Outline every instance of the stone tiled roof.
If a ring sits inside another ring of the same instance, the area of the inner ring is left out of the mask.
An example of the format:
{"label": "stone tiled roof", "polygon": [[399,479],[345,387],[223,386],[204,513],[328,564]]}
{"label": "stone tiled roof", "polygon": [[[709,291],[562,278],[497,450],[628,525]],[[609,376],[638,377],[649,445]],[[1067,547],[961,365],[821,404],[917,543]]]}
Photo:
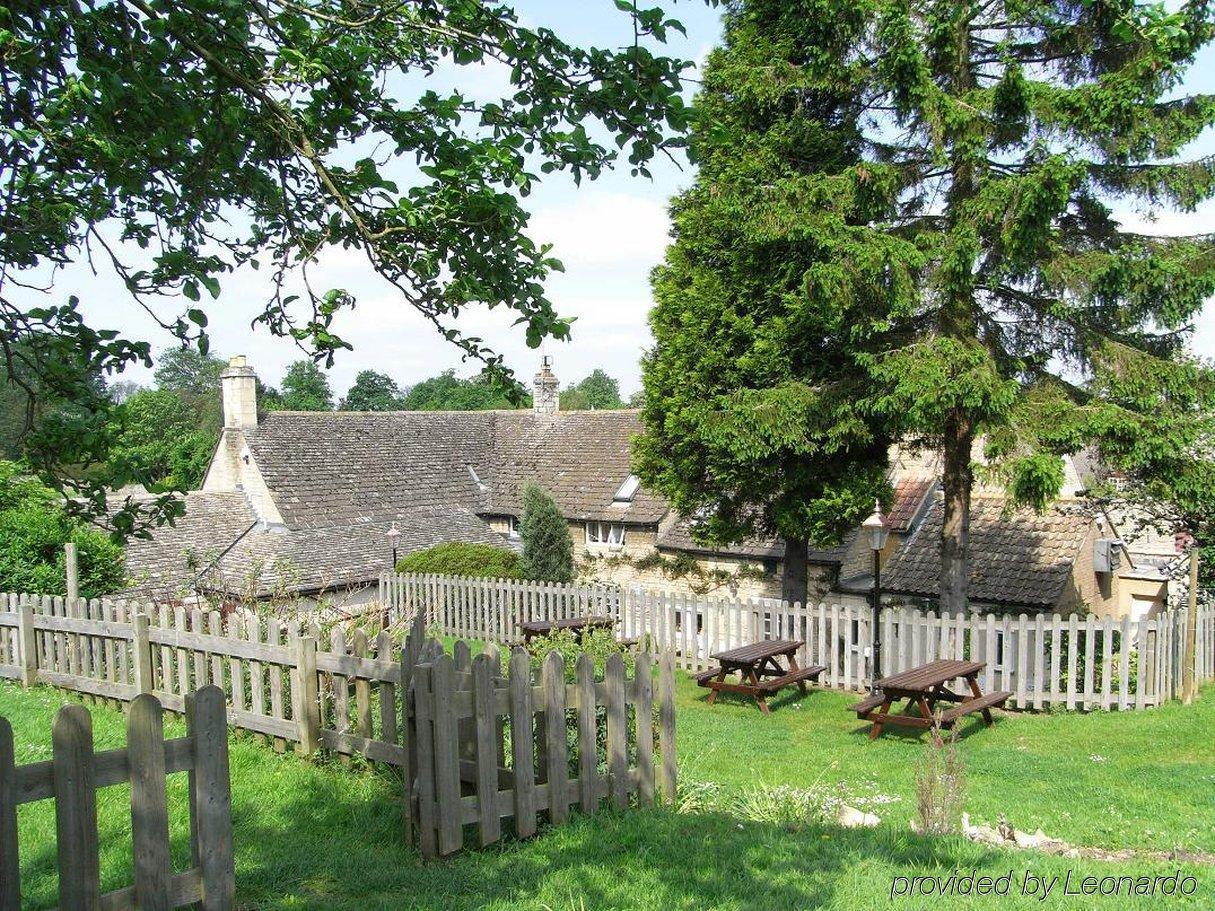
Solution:
{"label": "stone tiled roof", "polygon": [[178,596],[204,566],[257,524],[257,520],[244,496],[239,492],[202,493],[193,491],[185,496],[185,514],[172,525],[153,530],[151,539],[129,539],[125,552],[129,591],[164,598]]}
{"label": "stone tiled roof", "polygon": [[670,509],[666,501],[640,487],[630,504],[613,504],[613,495],[630,474],[630,439],[643,431],[638,412],[629,410],[563,412],[551,416],[524,411],[496,412],[493,456],[489,471],[490,499],[486,512],[516,515],[520,513],[520,489],[526,481],[535,480],[547,489],[569,519],[598,519],[650,524],[657,523]]}
{"label": "stone tiled roof", "polygon": [[491,412],[271,412],[256,429],[245,431],[245,438],[286,525],[293,528],[332,524],[339,521],[375,519],[419,506],[460,507],[475,511],[487,504],[487,492],[479,488],[469,471],[470,464],[482,479],[488,474],[495,414]]}
{"label": "stone tiled roof", "polygon": [[[973,499],[970,517],[971,566],[970,595],[975,600],[1044,608],[1055,604],[1063,593],[1093,521],[1092,512],[1078,505],[1057,506],[1040,515],[1027,509],[1005,512],[1006,501],[997,497],[977,497]],[[940,566],[939,542],[943,519],[943,503],[938,499],[912,537],[892,556],[882,575],[883,590],[895,593],[930,596],[937,595]]]}
{"label": "stone tiled roof", "polygon": [[890,509],[886,516],[886,524],[889,529],[896,532],[905,533],[912,530],[916,520],[920,515],[925,506],[925,500],[935,488],[935,479],[923,477],[909,477],[900,479],[894,484],[894,498]]}
{"label": "stone tiled roof", "polygon": [[179,598],[196,586],[202,590],[259,596],[283,589],[308,593],[369,582],[390,568],[392,551],[385,535],[394,520],[401,534],[397,546],[398,556],[453,539],[501,545],[503,540],[470,510],[459,507],[419,507],[385,515],[376,520],[344,521],[291,528],[267,527],[257,522],[242,493],[191,493],[187,495],[186,512],[174,527],[161,529],[148,541],[132,540],[127,547],[128,594],[161,599]]}
{"label": "stone tiled roof", "polygon": [[[778,539],[750,539],[737,544],[726,545],[704,544],[697,542],[693,536],[690,520],[681,517],[660,533],[656,542],[659,549],[703,555],[725,555],[743,559],[784,559],[784,542]],[[809,563],[823,565],[839,565],[856,533],[848,532],[841,544],[832,548],[808,548]]]}
{"label": "stone tiled roof", "polygon": [[542,415],[522,410],[489,412],[426,412],[347,413],[273,412],[257,428],[246,432],[247,442],[287,526],[328,524],[341,519],[373,518],[418,505],[463,507],[483,514],[519,515],[521,484],[532,479],[547,488],[569,519],[605,519],[648,524],[657,523],[669,508],[663,500],[641,489],[629,505],[613,505],[613,495],[630,473],[630,438],[642,429],[636,411],[589,411]]}

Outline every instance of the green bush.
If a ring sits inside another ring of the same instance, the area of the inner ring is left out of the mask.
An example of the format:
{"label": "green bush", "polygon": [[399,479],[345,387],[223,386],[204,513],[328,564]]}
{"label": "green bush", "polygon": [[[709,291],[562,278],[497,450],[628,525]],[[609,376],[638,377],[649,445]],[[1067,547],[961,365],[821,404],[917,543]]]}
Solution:
{"label": "green bush", "polygon": [[583,631],[581,638],[569,630],[558,630],[546,636],[533,639],[529,646],[533,669],[539,671],[550,653],[557,652],[564,658],[567,683],[577,683],[576,661],[583,654],[589,655],[593,661],[596,679],[604,679],[607,661],[611,655],[618,654],[622,657],[627,677],[634,674],[636,650],[619,642],[612,630],[593,628]]}
{"label": "green bush", "polygon": [[520,556],[510,549],[488,545],[453,541],[411,553],[399,560],[396,567],[398,572],[407,573],[452,575],[491,578],[524,579]]}
{"label": "green bush", "polygon": [[70,541],[77,544],[81,596],[91,598],[112,592],[122,587],[125,577],[122,548],[103,533],[68,517],[56,493],[25,473],[21,465],[0,460],[0,591],[64,595],[66,587],[64,544]]}
{"label": "green bush", "polygon": [[572,581],[574,572],[573,549],[568,523],[554,500],[545,490],[533,483],[527,483],[522,490],[523,512],[520,529],[523,546],[522,568],[526,577],[533,580],[567,583]]}

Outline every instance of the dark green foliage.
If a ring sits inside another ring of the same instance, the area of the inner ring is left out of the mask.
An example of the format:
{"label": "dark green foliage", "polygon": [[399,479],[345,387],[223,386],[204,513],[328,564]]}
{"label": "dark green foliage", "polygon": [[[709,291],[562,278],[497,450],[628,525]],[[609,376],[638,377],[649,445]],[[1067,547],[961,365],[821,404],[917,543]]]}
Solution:
{"label": "dark green foliage", "polygon": [[204,426],[197,412],[176,392],[165,389],[138,391],[119,406],[114,415],[120,427],[110,453],[111,460],[124,460],[123,471],[141,478],[151,490],[191,490],[200,487],[219,438],[218,430]]}
{"label": "dark green foliage", "polygon": [[453,541],[411,553],[399,560],[396,569],[402,573],[433,574],[504,579],[524,579],[520,555],[512,550],[491,545]]}
{"label": "dark green foliage", "polygon": [[157,365],[154,374],[157,388],[179,393],[186,397],[207,398],[220,398],[220,377],[226,366],[224,359],[205,353],[200,353],[196,348],[176,346],[161,351],[156,358]]}
{"label": "dark green foliage", "polygon": [[[65,397],[43,377],[40,365],[53,354],[57,344],[56,340],[39,336],[29,340],[5,345],[5,358],[0,363],[0,456],[19,460],[25,453],[32,438],[36,440],[47,416],[69,415],[79,410],[70,397]],[[92,373],[85,384],[91,395],[111,395],[99,373]]]}
{"label": "dark green foliage", "polygon": [[475,411],[482,410],[513,409],[525,403],[523,387],[516,381],[505,380],[494,374],[486,372],[468,379],[456,378],[454,370],[448,370],[436,376],[412,386],[402,398],[401,407],[407,410]]}
{"label": "dark green foliage", "polygon": [[596,369],[579,383],[572,384],[560,393],[560,410],[589,410],[620,409],[626,405],[620,397],[619,383],[600,368]]}
{"label": "dark green foliage", "polygon": [[911,285],[904,262],[879,248],[858,251],[858,228],[883,215],[882,191],[858,164],[858,109],[849,84],[856,66],[849,53],[864,28],[863,8],[828,2],[757,1],[732,5],[726,17],[725,45],[710,55],[696,104],[691,149],[700,169],[696,183],[672,202],[675,241],[652,276],[656,303],[650,319],[656,344],[643,361],[645,435],[635,444],[635,468],[647,485],[667,496],[682,514],[700,517],[695,534],[707,542],[729,543],[753,536],[778,536],[800,560],[786,561],[786,598],[805,599],[807,544],[833,546],[889,494],[884,475],[891,432],[862,407],[874,390],[862,362],[885,344],[894,291]]}
{"label": "dark green foliage", "polygon": [[121,588],[125,577],[122,548],[104,534],[68,517],[56,493],[28,475],[22,465],[8,461],[0,461],[0,591],[64,595],[66,587],[64,544],[70,541],[77,543],[80,589],[82,597],[97,597]]}
{"label": "dark green foliage", "polygon": [[[361,0],[321,0],[302,4],[275,2],[48,0],[0,7],[0,164],[8,190],[0,214],[0,258],[6,277],[0,296],[0,331],[9,345],[43,335],[55,341],[35,366],[52,397],[75,404],[76,412],[44,425],[26,442],[33,468],[78,495],[69,508],[104,514],[104,489],[133,480],[110,469],[66,476],[64,466],[103,466],[107,459],[110,398],[90,387],[91,378],[152,361],[149,341],[87,323],[79,302],[53,285],[48,296],[25,296],[18,288],[58,281],[58,267],[81,258],[118,276],[132,301],[168,332],[207,355],[209,315],[227,277],[240,267],[262,268],[275,286],[245,317],[328,361],[349,344],[336,331],[334,320],[357,304],[346,289],[315,287],[299,275],[304,265],[339,249],[358,256],[398,294],[397,303],[422,314],[460,353],[500,367],[501,357],[457,323],[470,306],[502,307],[514,313],[530,346],[570,335],[570,324],[544,295],[545,278],[558,264],[526,231],[529,215],[522,203],[542,174],[563,170],[576,181],[595,178],[620,158],[642,176],[650,159],[675,143],[685,121],[679,75],[685,64],[654,53],[674,24],[660,10],[619,4],[619,33],[603,36],[609,49],[571,45],[550,29],[523,24],[509,4],[447,0],[406,4]],[[149,511],[127,510],[113,521],[123,534],[176,514],[166,498]],[[512,83],[499,97],[485,97],[482,66],[501,65]],[[286,407],[316,407],[313,399]]]}
{"label": "dark green foliage", "polygon": [[1118,0],[1065,4],[878,2],[861,53],[879,62],[857,86],[867,99],[890,109],[888,128],[867,134],[867,156],[879,178],[900,189],[885,223],[874,228],[882,243],[903,243],[918,265],[915,292],[906,296],[906,343],[873,360],[873,373],[890,388],[877,407],[910,429],[941,440],[945,453],[946,530],[942,546],[942,607],[965,608],[967,579],[965,514],[969,506],[972,440],[986,433],[988,456],[1016,499],[1039,507],[1059,492],[1058,458],[1094,440],[1112,463],[1152,475],[1162,467],[1157,454],[1186,450],[1187,425],[1203,405],[1199,371],[1184,347],[1204,302],[1215,290],[1215,250],[1210,237],[1167,237],[1121,223],[1114,202],[1151,214],[1170,209],[1189,211],[1215,191],[1215,159],[1185,160],[1185,150],[1215,119],[1215,98],[1179,91],[1195,54],[1212,40],[1212,8],[1203,2],[1172,8]]}
{"label": "dark green foliage", "polygon": [[348,391],[341,405],[342,410],[359,411],[389,411],[401,408],[401,392],[395,381],[385,374],[372,370],[363,370],[358,373],[354,383]]}
{"label": "dark green foliage", "polygon": [[329,411],[333,409],[333,397],[327,375],[311,360],[297,360],[289,365],[282,381],[281,405],[284,410],[307,411]]}
{"label": "dark green foliage", "polygon": [[522,571],[527,579],[567,583],[572,581],[574,572],[573,547],[568,522],[551,496],[539,486],[529,482],[522,490],[523,512],[519,527],[523,545]]}
{"label": "dark green foliage", "polygon": [[[1190,427],[1210,402],[1186,347],[1197,313],[1215,290],[1215,259],[1211,236],[1168,237],[1122,223],[1112,207],[1137,208],[1148,216],[1171,209],[1191,211],[1215,192],[1215,158],[1185,159],[1187,146],[1215,122],[1215,96],[1184,94],[1181,83],[1196,55],[1213,38],[1213,8],[1204,2],[1173,7],[1122,0],[1012,3],[975,0],[868,0],[843,7],[806,2],[778,4],[785,16],[774,19],[768,2],[741,2],[734,7],[733,22],[780,49],[792,65],[731,74],[728,96],[763,106],[796,85],[808,119],[773,117],[737,157],[771,198],[753,221],[752,234],[787,234],[830,253],[829,265],[806,276],[805,288],[827,322],[840,317],[877,295],[887,324],[854,364],[833,366],[840,377],[866,373],[858,417],[879,419],[888,434],[917,436],[944,450],[945,523],[942,544],[941,608],[964,609],[967,601],[967,526],[975,443],[983,437],[992,471],[1018,501],[1040,507],[1059,492],[1061,456],[1094,441],[1112,464],[1152,479],[1171,461],[1200,454]],[[785,137],[808,167],[804,180],[769,183],[770,146]],[[730,135],[733,122],[713,108],[703,129]],[[727,338],[751,330],[726,316],[713,324]],[[787,218],[812,206],[822,211],[817,219]],[[853,134],[846,147],[829,141],[843,129]]]}

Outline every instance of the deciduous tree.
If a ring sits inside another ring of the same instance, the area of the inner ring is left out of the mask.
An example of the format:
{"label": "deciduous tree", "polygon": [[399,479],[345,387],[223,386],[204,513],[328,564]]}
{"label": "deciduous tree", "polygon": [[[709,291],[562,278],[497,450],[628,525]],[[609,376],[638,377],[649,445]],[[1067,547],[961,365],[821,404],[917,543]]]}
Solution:
{"label": "deciduous tree", "polygon": [[409,410],[441,410],[464,411],[507,409],[516,408],[524,399],[523,387],[516,381],[507,380],[488,371],[468,379],[456,377],[454,370],[448,370],[436,376],[420,382],[410,388],[402,398],[402,408]]}
{"label": "deciduous tree", "polygon": [[341,408],[345,410],[362,411],[390,411],[401,407],[401,392],[396,382],[385,374],[372,370],[364,370],[359,372],[342,402]]}
{"label": "deciduous tree", "polygon": [[571,385],[560,393],[560,406],[562,410],[617,409],[626,407],[620,396],[618,381],[610,376],[602,368],[596,368],[589,375],[579,382]]}
{"label": "deciduous tree", "polygon": [[283,409],[299,411],[328,411],[333,409],[333,396],[327,375],[312,360],[297,360],[289,365],[282,381],[282,392],[281,399]]}
{"label": "deciduous tree", "polygon": [[[349,344],[335,332],[334,319],[356,303],[345,289],[315,285],[299,273],[331,250],[351,251],[394,287],[400,303],[420,313],[465,354],[500,367],[500,356],[459,328],[456,316],[477,305],[514,310],[531,346],[570,331],[544,293],[544,279],[557,264],[528,234],[524,202],[542,172],[565,171],[576,180],[593,179],[622,155],[635,173],[675,142],[684,121],[680,76],[684,64],[654,53],[672,27],[661,10],[622,4],[619,50],[573,45],[550,29],[522,23],[509,4],[438,0],[394,4],[371,0],[48,0],[6,5],[0,12],[4,64],[0,71],[0,176],[7,192],[0,213],[0,334],[11,343],[39,333],[63,340],[60,348],[30,362],[57,396],[82,409],[30,440],[35,468],[75,495],[70,508],[103,514],[105,488],[128,478],[65,476],[63,466],[105,463],[111,400],[90,390],[88,378],[152,360],[149,340],[87,323],[77,299],[56,294],[60,267],[81,259],[116,273],[135,302],[167,331],[206,354],[208,315],[227,275],[238,266],[261,267],[274,288],[247,316],[325,360]],[[126,510],[112,518],[121,534],[175,513],[170,497],[148,516]],[[510,84],[498,97],[485,98],[485,65],[507,72]],[[22,289],[50,284],[51,296],[31,296]]]}

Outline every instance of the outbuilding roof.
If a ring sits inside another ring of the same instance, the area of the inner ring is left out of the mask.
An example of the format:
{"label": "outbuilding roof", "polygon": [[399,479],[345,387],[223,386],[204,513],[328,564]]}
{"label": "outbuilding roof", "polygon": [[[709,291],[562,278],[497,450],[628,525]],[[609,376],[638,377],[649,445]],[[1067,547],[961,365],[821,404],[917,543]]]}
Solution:
{"label": "outbuilding roof", "polygon": [[[1093,524],[1092,510],[1079,504],[1057,505],[1040,514],[1031,509],[1009,510],[1005,499],[985,496],[972,499],[970,515],[970,597],[974,600],[1042,608],[1056,604],[1072,574],[1072,570]],[[882,589],[889,592],[932,597],[938,594],[940,569],[940,539],[943,522],[943,501],[937,499],[912,537],[894,553],[882,575]]]}

